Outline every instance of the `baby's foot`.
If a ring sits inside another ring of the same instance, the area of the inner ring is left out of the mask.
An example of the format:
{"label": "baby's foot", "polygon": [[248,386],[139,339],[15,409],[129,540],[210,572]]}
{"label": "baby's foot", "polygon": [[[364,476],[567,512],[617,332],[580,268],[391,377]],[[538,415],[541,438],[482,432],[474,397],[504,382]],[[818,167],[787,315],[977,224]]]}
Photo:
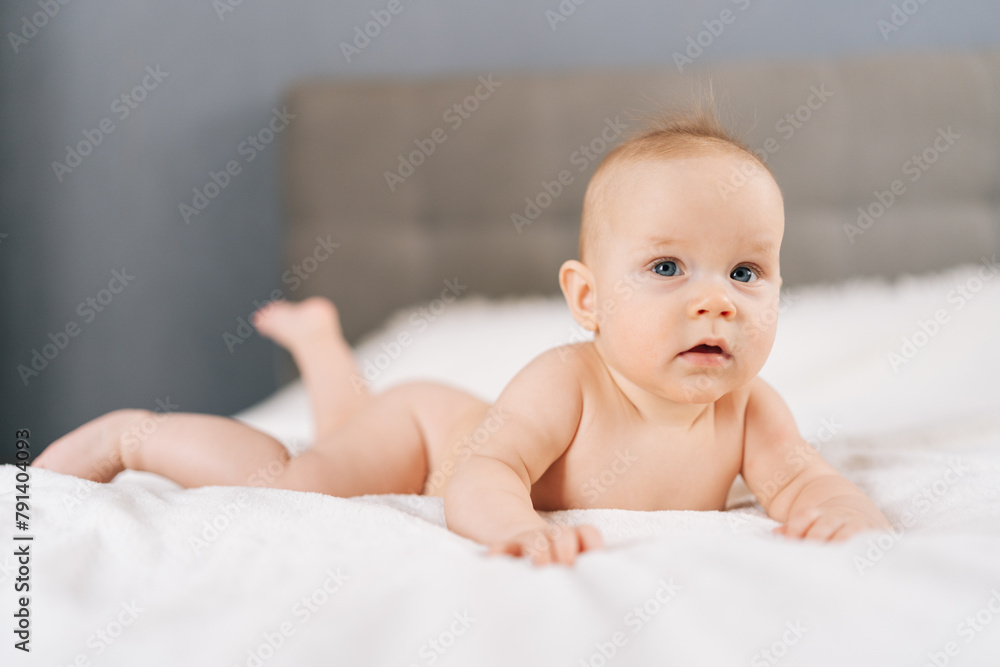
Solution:
{"label": "baby's foot", "polygon": [[32,463],[32,467],[41,468],[98,482],[109,482],[120,472],[125,469],[120,450],[120,441],[124,426],[131,418],[128,410],[120,410],[106,414],[83,425],[50,444]]}
{"label": "baby's foot", "polygon": [[254,313],[251,320],[258,332],[293,352],[304,344],[319,338],[343,340],[338,311],[332,302],[322,297],[311,297],[300,302],[294,303],[282,300],[273,301]]}

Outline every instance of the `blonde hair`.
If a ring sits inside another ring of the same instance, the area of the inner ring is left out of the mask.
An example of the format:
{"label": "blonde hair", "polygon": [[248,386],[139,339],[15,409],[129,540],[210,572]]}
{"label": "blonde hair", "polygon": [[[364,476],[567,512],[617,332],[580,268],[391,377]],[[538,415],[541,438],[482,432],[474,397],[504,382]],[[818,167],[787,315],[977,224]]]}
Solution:
{"label": "blonde hair", "polygon": [[605,215],[616,178],[622,167],[644,161],[652,161],[683,157],[720,149],[751,159],[773,175],[767,164],[741,140],[722,124],[716,111],[714,98],[710,86],[708,92],[695,99],[688,109],[662,112],[655,116],[647,117],[646,129],[632,136],[608,153],[601,162],[590,180],[584,198],[579,241],[579,258],[586,264],[588,250],[598,245],[602,235],[608,232],[609,222]]}

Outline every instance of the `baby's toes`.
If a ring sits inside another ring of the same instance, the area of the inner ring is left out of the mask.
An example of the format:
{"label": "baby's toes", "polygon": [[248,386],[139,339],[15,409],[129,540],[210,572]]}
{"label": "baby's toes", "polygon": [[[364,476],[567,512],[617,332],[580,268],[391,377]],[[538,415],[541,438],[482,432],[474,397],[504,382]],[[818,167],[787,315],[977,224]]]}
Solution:
{"label": "baby's toes", "polygon": [[251,316],[251,322],[256,329],[261,333],[267,335],[267,333],[275,327],[276,323],[281,319],[280,315],[282,311],[290,305],[284,301],[272,301],[254,312]]}

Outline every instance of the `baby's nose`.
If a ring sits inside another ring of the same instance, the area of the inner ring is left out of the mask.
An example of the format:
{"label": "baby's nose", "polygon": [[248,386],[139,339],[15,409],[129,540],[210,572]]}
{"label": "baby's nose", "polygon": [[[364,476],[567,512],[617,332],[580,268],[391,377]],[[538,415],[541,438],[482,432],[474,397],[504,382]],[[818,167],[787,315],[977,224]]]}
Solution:
{"label": "baby's nose", "polygon": [[735,317],[736,311],[735,306],[722,287],[713,286],[704,288],[688,303],[688,314],[693,320],[702,317],[721,317],[728,320]]}

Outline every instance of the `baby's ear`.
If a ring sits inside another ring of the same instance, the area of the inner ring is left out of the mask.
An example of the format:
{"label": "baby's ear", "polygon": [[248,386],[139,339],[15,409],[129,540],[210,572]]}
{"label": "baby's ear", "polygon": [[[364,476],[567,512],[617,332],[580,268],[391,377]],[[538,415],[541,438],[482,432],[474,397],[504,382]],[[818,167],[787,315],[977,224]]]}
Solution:
{"label": "baby's ear", "polygon": [[578,260],[568,260],[562,264],[559,273],[559,283],[565,298],[576,322],[584,328],[590,331],[597,331],[596,294],[594,277],[590,269]]}

